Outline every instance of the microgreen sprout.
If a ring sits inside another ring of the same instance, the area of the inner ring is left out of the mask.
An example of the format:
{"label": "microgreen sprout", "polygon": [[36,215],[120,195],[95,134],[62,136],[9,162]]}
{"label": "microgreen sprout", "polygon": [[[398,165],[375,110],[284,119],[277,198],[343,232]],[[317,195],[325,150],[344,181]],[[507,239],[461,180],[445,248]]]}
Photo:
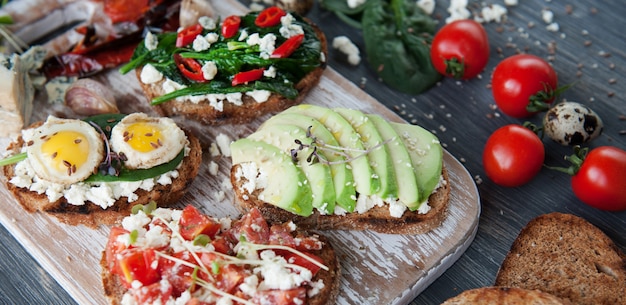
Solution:
{"label": "microgreen sprout", "polygon": [[157,207],[156,202],[153,200],[151,200],[148,204],[148,205],[139,204],[135,205],[131,208],[131,212],[132,214],[136,214],[140,211],[143,211],[146,215],[150,215]]}
{"label": "microgreen sprout", "polygon": [[106,152],[105,157],[103,161],[98,168],[99,172],[107,175],[118,176],[122,167],[122,163],[126,160],[126,156],[122,153],[119,154],[111,150],[111,146],[109,140],[106,135],[102,128],[95,123],[89,120],[89,124],[93,126],[99,133],[101,138],[105,145]]}
{"label": "microgreen sprout", "polygon": [[[291,149],[290,153],[293,161],[297,163],[298,152],[303,151],[305,149],[312,149],[311,153],[307,156],[306,161],[310,163],[320,162],[329,165],[343,163],[348,163],[362,157],[394,140],[394,138],[388,139],[374,146],[367,149],[359,149],[337,146],[328,144],[318,139],[311,132],[312,126],[308,126],[306,133],[306,137],[311,140],[309,145],[299,139],[295,139],[294,142],[298,144],[298,148]],[[327,152],[344,157],[346,160],[336,161],[329,161],[319,152]],[[360,153],[357,155],[352,155],[346,152],[355,152]]]}

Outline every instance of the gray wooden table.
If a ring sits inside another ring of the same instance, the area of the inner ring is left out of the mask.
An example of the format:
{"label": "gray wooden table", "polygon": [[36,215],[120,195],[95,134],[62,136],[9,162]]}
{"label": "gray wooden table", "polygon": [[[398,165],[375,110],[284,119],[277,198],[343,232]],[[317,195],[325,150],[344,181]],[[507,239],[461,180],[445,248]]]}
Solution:
{"label": "gray wooden table", "polygon": [[[435,131],[448,151],[462,162],[476,179],[481,198],[482,212],[478,233],[473,243],[461,258],[417,298],[410,304],[438,304],[464,290],[492,284],[499,266],[520,229],[534,216],[555,211],[570,213],[583,217],[606,232],[626,252],[626,212],[616,213],[604,212],[588,207],[574,197],[567,176],[545,169],[529,184],[516,188],[506,188],[496,185],[487,179],[482,168],[481,156],[484,143],[492,131],[505,124],[524,122],[499,114],[488,86],[491,71],[502,58],[520,52],[528,52],[551,60],[562,84],[575,84],[561,96],[567,100],[580,102],[590,106],[604,119],[605,131],[591,146],[611,145],[626,149],[626,42],[625,28],[626,3],[619,1],[572,0],[568,1],[522,0],[517,6],[509,7],[506,22],[484,24],[489,36],[492,54],[488,66],[480,78],[459,82],[448,78],[424,94],[413,96],[399,93],[382,84],[364,62],[355,67],[348,64],[338,51],[330,51],[330,66],[407,120]],[[76,304],[65,291],[38,264],[4,228],[0,226],[0,304]],[[330,13],[316,6],[308,16],[323,29],[330,41],[338,35],[349,36],[363,51],[364,47],[361,32],[347,26]],[[571,153],[571,149],[544,139],[546,146],[546,164],[563,164],[562,157]],[[557,32],[548,31],[540,11],[546,8],[552,11],[560,28]],[[442,19],[448,16],[447,8],[450,1],[438,1],[435,16]],[[470,8],[475,9],[485,2],[471,1]],[[487,1],[503,5],[503,0]],[[539,123],[539,116],[530,120]]]}

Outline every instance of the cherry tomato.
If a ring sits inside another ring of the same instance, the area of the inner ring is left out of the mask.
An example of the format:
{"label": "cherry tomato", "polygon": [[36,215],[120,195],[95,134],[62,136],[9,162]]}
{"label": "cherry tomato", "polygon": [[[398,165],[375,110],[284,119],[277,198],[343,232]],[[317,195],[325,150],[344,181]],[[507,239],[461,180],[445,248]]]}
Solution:
{"label": "cherry tomato", "polygon": [[126,285],[130,286],[133,281],[138,281],[145,285],[149,285],[155,283],[160,280],[161,277],[155,266],[154,262],[158,260],[154,250],[152,249],[143,250],[138,248],[131,248],[118,255],[122,257],[118,259],[120,274],[126,281]]}
{"label": "cherry tomato", "polygon": [[304,34],[299,34],[290,37],[282,44],[277,48],[273,52],[270,57],[273,58],[286,58],[290,56],[302,43],[304,39]]}
{"label": "cherry tomato", "polygon": [[195,59],[189,58],[185,58],[178,54],[174,54],[174,60],[176,65],[181,73],[187,78],[194,81],[203,82],[208,81],[204,77],[202,70],[202,66]]}
{"label": "cherry tomato", "polygon": [[230,38],[234,36],[238,31],[240,26],[241,20],[240,16],[232,15],[224,19],[221,30],[223,38]]}
{"label": "cherry tomato", "polygon": [[582,201],[591,206],[602,210],[613,211],[621,211],[626,210],[626,151],[613,146],[602,146],[591,150],[587,155],[582,158],[582,163],[576,173],[572,176],[571,185],[575,195]]}
{"label": "cherry tomato", "polygon": [[234,75],[233,79],[232,80],[232,86],[236,86],[240,84],[244,84],[250,82],[255,81],[263,77],[264,68],[257,68],[259,69],[255,69],[247,71],[240,72]]}
{"label": "cherry tomato", "polygon": [[127,248],[125,243],[118,238],[124,234],[129,234],[130,232],[126,230],[121,227],[113,227],[110,232],[109,235],[105,250],[105,255],[106,265],[111,272],[115,274],[121,274],[121,272],[117,258],[116,259],[117,255]]}
{"label": "cherry tomato", "polygon": [[287,14],[284,10],[276,6],[272,6],[267,8],[260,12],[255,21],[255,25],[262,27],[270,27],[278,25],[280,23],[280,19]]}
{"label": "cherry tomato", "polygon": [[531,130],[523,126],[514,124],[510,124],[497,129],[489,138],[486,143],[483,153],[483,166],[487,176],[498,185],[510,187],[520,186],[529,182],[540,170],[543,164],[545,155],[544,147],[540,138]]}
{"label": "cherry tomato", "polygon": [[194,25],[187,27],[179,32],[178,31],[176,42],[176,47],[183,47],[188,45],[193,42],[198,35],[202,34],[203,29],[201,25],[199,24],[194,24]]}
{"label": "cherry tomato", "polygon": [[445,25],[435,35],[432,42],[430,54],[433,65],[438,72],[444,75],[460,79],[469,79],[478,75],[486,67],[489,57],[489,44],[487,34],[483,26],[479,23],[470,19],[458,20]]}
{"label": "cherry tomato", "polygon": [[548,104],[553,103],[555,96],[555,91],[558,85],[556,72],[550,64],[541,58],[530,54],[518,54],[507,58],[500,62],[496,67],[493,73],[491,83],[493,96],[496,103],[503,113],[516,118],[524,118],[538,112],[547,110],[549,108]]}

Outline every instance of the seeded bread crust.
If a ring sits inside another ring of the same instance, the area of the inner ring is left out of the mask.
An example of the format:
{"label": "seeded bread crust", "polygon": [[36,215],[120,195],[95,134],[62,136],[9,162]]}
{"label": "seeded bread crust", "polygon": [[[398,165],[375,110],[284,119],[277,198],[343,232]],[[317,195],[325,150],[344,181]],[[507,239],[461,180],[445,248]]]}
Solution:
{"label": "seeded bread crust", "polygon": [[[306,304],[311,305],[332,305],[336,303],[336,299],[339,293],[341,273],[340,263],[335,251],[326,238],[322,235],[318,235],[320,240],[324,243],[323,250],[311,252],[322,259],[324,263],[329,269],[328,271],[320,269],[311,281],[323,280],[324,286],[316,296],[307,299]],[[123,285],[119,277],[111,274],[106,266],[106,261],[105,252],[103,251],[100,264],[102,272],[102,281],[105,295],[111,305],[120,305],[123,296],[127,290]]]}
{"label": "seeded bread crust", "polygon": [[531,220],[521,231],[504,260],[496,277],[495,285],[541,290],[582,305],[593,304],[599,305],[626,304],[626,255],[599,229],[582,218],[570,214],[550,213]]}
{"label": "seeded bread crust", "polygon": [[[301,102],[311,89],[317,85],[326,67],[326,62],[322,61],[319,67],[310,72],[294,86],[299,92],[297,99],[288,99],[281,95],[274,93],[271,94],[267,101],[260,103],[249,96],[244,94],[242,98],[243,105],[238,106],[224,100],[222,112],[210,106],[208,99],[196,103],[186,101],[182,102],[174,100],[162,103],[153,107],[160,115],[169,117],[182,116],[199,122],[206,125],[240,124],[247,123],[267,113],[277,113]],[[137,78],[147,98],[148,103],[155,98],[164,95],[163,87],[164,79],[152,84],[146,84],[140,81],[140,75],[143,67],[138,67],[136,71]],[[309,21],[319,38],[323,55],[321,58],[327,58],[327,41],[323,31]]]}
{"label": "seeded bread crust", "polygon": [[399,218],[390,216],[388,206],[375,207],[364,213],[351,213],[344,215],[322,215],[316,211],[308,217],[299,216],[268,203],[258,199],[259,189],[250,194],[241,187],[246,182],[242,176],[240,181],[235,173],[241,165],[237,164],[231,168],[231,181],[235,195],[235,205],[242,211],[246,211],[254,207],[258,208],[266,219],[270,222],[280,223],[292,220],[299,228],[321,230],[372,230],[380,233],[391,234],[419,234],[427,232],[441,225],[447,215],[449,203],[450,190],[451,188],[447,170],[444,166],[442,173],[445,183],[434,193],[429,197],[428,202],[431,209],[428,213],[420,214],[416,211],[407,211]]}
{"label": "seeded bread crust", "polygon": [[[150,201],[156,201],[158,206],[167,206],[176,202],[186,193],[187,189],[197,175],[202,161],[202,149],[198,138],[188,131],[184,130],[189,142],[190,150],[189,155],[184,157],[181,165],[178,169],[179,175],[168,185],[155,185],[153,189],[149,191],[140,189],[135,192],[138,196],[137,200],[129,203],[127,197],[120,197],[113,206],[105,209],[88,201],[85,205],[77,206],[71,204],[63,197],[54,202],[50,202],[45,194],[41,194],[24,188],[20,188],[8,182],[15,174],[15,165],[3,167],[3,173],[6,178],[5,183],[8,189],[24,209],[30,213],[43,212],[54,216],[62,222],[71,225],[84,225],[88,227],[96,227],[102,224],[106,225],[115,223],[131,213],[132,207],[139,204],[147,205]],[[6,151],[19,153],[24,143],[22,138],[18,137],[17,141],[10,144]],[[43,122],[32,124],[31,129],[40,126]]]}
{"label": "seeded bread crust", "polygon": [[440,305],[573,305],[570,301],[561,299],[550,294],[537,290],[532,290],[510,287],[482,287],[465,291],[458,295],[445,301]]}

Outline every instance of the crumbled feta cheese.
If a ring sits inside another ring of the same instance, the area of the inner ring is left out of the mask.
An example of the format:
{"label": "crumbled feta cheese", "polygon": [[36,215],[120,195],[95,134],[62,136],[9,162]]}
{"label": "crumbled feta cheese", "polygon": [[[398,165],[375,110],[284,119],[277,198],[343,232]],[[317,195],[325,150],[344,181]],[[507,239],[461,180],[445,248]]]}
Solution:
{"label": "crumbled feta cheese", "polygon": [[276,76],[277,69],[273,66],[268,67],[270,68],[264,70],[263,72],[263,76],[266,77],[271,78],[275,78]]}
{"label": "crumbled feta cheese", "polygon": [[478,16],[474,19],[478,22],[490,22],[494,21],[498,23],[505,17],[507,13],[507,9],[503,6],[498,4],[491,4],[493,5],[486,6],[481,9],[480,17]]}
{"label": "crumbled feta cheese", "polygon": [[514,6],[518,5],[518,0],[504,0],[504,4],[507,6]]}
{"label": "crumbled feta cheese", "polygon": [[200,35],[197,35],[192,44],[192,49],[193,47],[194,51],[199,52],[204,51],[209,49],[211,45],[204,36]]}
{"label": "crumbled feta cheese", "polygon": [[348,56],[348,62],[353,65],[357,65],[361,62],[360,52],[358,48],[348,37],[344,36],[338,36],[333,39],[332,45],[334,49],[337,49]]}
{"label": "crumbled feta cheese", "polygon": [[421,8],[426,14],[430,15],[434,12],[435,6],[436,5],[435,0],[417,0],[416,2],[417,6]]}
{"label": "crumbled feta cheese", "polygon": [[293,15],[289,14],[284,15],[286,16],[281,17],[281,29],[280,27],[279,32],[283,37],[287,38],[304,33],[302,26],[293,23],[294,18]]}
{"label": "crumbled feta cheese", "polygon": [[150,32],[148,32],[144,40],[144,44],[147,50],[151,51],[156,49],[158,46],[158,37]]}
{"label": "crumbled feta cheese", "polygon": [[547,30],[553,32],[558,32],[560,28],[558,23],[554,22],[552,23],[547,26],[546,27]]}
{"label": "crumbled feta cheese", "polygon": [[467,19],[471,16],[471,12],[467,9],[468,1],[466,0],[451,0],[450,4],[447,10],[451,14],[445,21],[446,23],[450,23],[457,20]]}
{"label": "crumbled feta cheese", "polygon": [[219,134],[218,134],[216,138],[216,142],[219,148],[222,155],[226,157],[230,157],[231,156],[230,145],[232,141],[228,135],[221,133]]}
{"label": "crumbled feta cheese", "polygon": [[218,71],[217,67],[214,61],[208,61],[202,66],[201,70],[203,74],[203,78],[207,80],[211,80],[214,78]]}
{"label": "crumbled feta cheese", "polygon": [[351,8],[355,8],[365,3],[367,1],[365,0],[347,0],[348,7]]}
{"label": "crumbled feta cheese", "polygon": [[205,29],[208,30],[213,30],[217,28],[217,24],[215,20],[212,18],[207,16],[203,16],[198,19],[198,23]]}
{"label": "crumbled feta cheese", "polygon": [[253,98],[256,102],[261,103],[266,102],[269,98],[271,96],[271,92],[267,90],[254,90],[246,92],[246,96],[247,95]]}
{"label": "crumbled feta cheese", "polygon": [[140,74],[140,79],[142,83],[147,84],[152,84],[157,82],[163,79],[163,74],[159,71],[152,65],[148,63],[148,64],[144,65]]}
{"label": "crumbled feta cheese", "polygon": [[214,176],[217,175],[219,169],[219,165],[215,162],[211,160],[209,164],[209,173]]}
{"label": "crumbled feta cheese", "polygon": [[542,20],[547,24],[549,24],[553,22],[554,14],[551,10],[547,9],[543,9],[541,12]]}

